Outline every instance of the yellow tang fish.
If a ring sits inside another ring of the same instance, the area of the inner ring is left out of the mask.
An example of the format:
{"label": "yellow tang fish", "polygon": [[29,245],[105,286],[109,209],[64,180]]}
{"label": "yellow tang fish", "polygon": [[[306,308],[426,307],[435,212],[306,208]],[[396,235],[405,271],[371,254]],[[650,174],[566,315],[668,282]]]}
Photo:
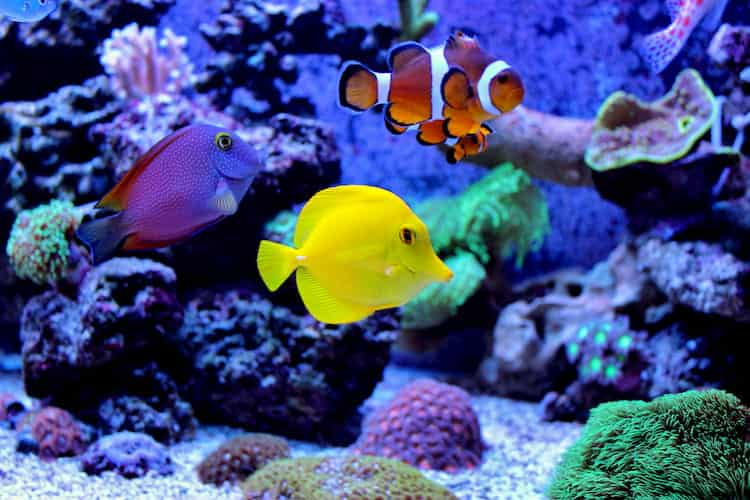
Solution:
{"label": "yellow tang fish", "polygon": [[336,324],[359,321],[377,310],[401,306],[411,299],[430,283],[450,281],[453,273],[434,253],[426,226],[402,199],[389,191],[371,186],[349,185],[324,189],[311,198],[300,213],[294,233],[294,248],[265,240],[260,243],[257,262],[262,281],[273,292],[296,270],[296,281],[301,298],[311,315],[321,322]]}

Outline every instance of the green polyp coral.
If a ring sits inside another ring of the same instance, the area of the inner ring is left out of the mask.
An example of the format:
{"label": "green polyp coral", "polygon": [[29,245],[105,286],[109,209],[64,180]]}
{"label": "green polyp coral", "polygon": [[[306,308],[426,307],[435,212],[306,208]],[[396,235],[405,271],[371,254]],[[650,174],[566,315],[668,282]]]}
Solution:
{"label": "green polyp coral", "polygon": [[385,498],[399,499],[420,498],[436,500],[458,498],[447,489],[427,479],[416,469],[399,461],[378,457],[344,455],[329,457],[306,457],[274,461],[253,474],[243,483],[242,488],[246,499],[255,500],[270,498],[278,499],[283,498],[313,500],[328,500],[334,498],[368,499]]}
{"label": "green polyp coral", "polygon": [[659,100],[649,103],[644,102],[634,96],[621,91],[615,92],[603,103],[596,118],[590,143],[585,152],[585,161],[593,170],[604,171],[619,168],[639,162],[647,162],[661,164],[672,162],[686,155],[694,145],[711,127],[719,111],[716,99],[697,71],[687,68],[678,75],[671,90]]}
{"label": "green polyp coral", "polygon": [[15,221],[6,248],[11,266],[18,277],[30,280],[38,284],[51,284],[62,278],[68,268],[70,249],[69,242],[81,220],[81,212],[69,202],[54,200],[48,204],[20,212]]}
{"label": "green polyp coral", "polygon": [[407,329],[421,329],[434,327],[440,324],[457,313],[459,307],[465,303],[479,288],[486,277],[486,270],[473,254],[466,252],[461,252],[458,254],[447,258],[445,262],[455,275],[448,283],[437,283],[430,285],[402,308],[401,327]]}
{"label": "green polyp coral", "polygon": [[549,219],[547,205],[542,193],[535,187],[526,173],[509,163],[505,163],[495,168],[456,197],[433,199],[419,205],[414,209],[428,227],[434,248],[440,255],[451,255],[463,250],[474,254],[481,263],[488,264],[493,257],[506,258],[515,253],[517,266],[521,266],[527,253],[538,249],[549,229]]}
{"label": "green polyp coral", "polygon": [[270,220],[264,224],[263,231],[264,237],[272,241],[280,243],[289,246],[294,246],[293,241],[296,224],[298,216],[295,212],[288,210],[283,210]]}
{"label": "green polyp coral", "polygon": [[749,498],[750,491],[750,411],[734,396],[719,389],[662,396],[648,403],[640,401],[621,401],[602,404],[593,410],[580,438],[566,453],[546,493],[553,499],[602,499],[659,498],[680,499],[709,498]]}
{"label": "green polyp coral", "polygon": [[424,12],[429,0],[399,0],[399,9],[402,27],[401,40],[419,40],[434,28],[439,20],[438,14],[430,11]]}

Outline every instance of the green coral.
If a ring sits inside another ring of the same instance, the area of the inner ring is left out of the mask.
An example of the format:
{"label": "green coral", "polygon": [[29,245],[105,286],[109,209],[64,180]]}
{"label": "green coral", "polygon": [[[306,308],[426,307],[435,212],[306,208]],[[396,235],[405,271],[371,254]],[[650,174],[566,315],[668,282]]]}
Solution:
{"label": "green coral", "polygon": [[17,277],[29,279],[38,284],[51,284],[62,278],[68,267],[68,259],[70,254],[69,241],[80,223],[81,217],[80,211],[67,201],[54,200],[50,203],[30,210],[23,210],[16,218],[5,250]]}
{"label": "green coral", "polygon": [[435,250],[442,255],[456,254],[462,250],[473,253],[481,263],[486,264],[494,257],[506,258],[515,252],[517,266],[521,265],[527,252],[538,249],[549,229],[549,221],[547,205],[541,192],[533,185],[529,176],[508,162],[495,168],[456,197],[433,199],[419,205],[414,209],[428,227]]}
{"label": "green coral", "polygon": [[267,499],[314,500],[328,500],[334,498],[370,499],[383,498],[399,499],[418,498],[437,500],[458,498],[447,489],[427,479],[417,470],[410,466],[394,460],[379,457],[345,455],[329,457],[307,457],[274,461],[256,472],[245,481],[242,486],[246,499],[253,500]]}
{"label": "green coral", "polygon": [[454,273],[454,277],[447,283],[437,283],[430,285],[402,308],[401,327],[407,329],[423,329],[437,326],[456,314],[459,307],[465,303],[479,288],[486,277],[486,270],[473,254],[466,252],[461,252],[458,254],[447,258],[445,262]]}
{"label": "green coral", "polygon": [[585,161],[593,170],[602,171],[614,169],[640,162],[647,162],[660,164],[672,162],[686,155],[694,145],[711,127],[719,112],[719,106],[714,96],[697,71],[687,68],[678,75],[671,90],[659,100],[647,104],[634,96],[621,91],[615,92],[603,103],[596,118],[590,143],[585,152]]}
{"label": "green coral", "polygon": [[439,20],[438,14],[430,11],[424,12],[429,0],[399,0],[399,11],[401,19],[402,29],[401,40],[419,40],[433,29]]}
{"label": "green coral", "polygon": [[288,210],[283,210],[270,220],[264,224],[263,229],[264,238],[293,247],[293,242],[295,229],[298,216],[295,212]]}
{"label": "green coral", "polygon": [[734,396],[718,389],[662,396],[649,403],[638,401],[622,401],[602,404],[593,410],[580,438],[566,453],[548,490],[551,499],[602,499],[658,498],[681,499],[714,498],[750,498],[750,411]]}

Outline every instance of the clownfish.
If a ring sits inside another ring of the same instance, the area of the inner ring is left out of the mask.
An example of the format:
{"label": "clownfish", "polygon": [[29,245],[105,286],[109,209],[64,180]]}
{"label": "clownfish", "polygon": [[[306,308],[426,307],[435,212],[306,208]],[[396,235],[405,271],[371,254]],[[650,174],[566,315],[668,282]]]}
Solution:
{"label": "clownfish", "polygon": [[378,73],[355,61],[346,62],[340,71],[338,94],[339,106],[359,114],[378,104],[385,104],[385,123],[388,130],[395,134],[401,134],[408,130],[417,129],[417,141],[425,145],[447,144],[451,146],[447,154],[448,161],[453,164],[466,156],[477,154],[485,150],[487,145],[486,137],[493,131],[485,122],[512,110],[520,104],[524,96],[524,87],[519,74],[504,61],[496,59],[484,52],[475,38],[457,30],[444,45],[429,50],[418,42],[407,42],[394,46],[388,54],[389,73]]}

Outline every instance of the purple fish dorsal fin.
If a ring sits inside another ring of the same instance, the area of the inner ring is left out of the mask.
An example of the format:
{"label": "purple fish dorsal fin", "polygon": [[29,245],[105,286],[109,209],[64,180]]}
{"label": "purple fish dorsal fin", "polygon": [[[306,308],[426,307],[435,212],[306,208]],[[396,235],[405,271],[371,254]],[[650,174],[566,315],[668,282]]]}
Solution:
{"label": "purple fish dorsal fin", "polygon": [[706,17],[704,18],[703,25],[706,29],[710,31],[714,31],[718,28],[729,0],[716,0],[714,5],[708,11]]}
{"label": "purple fish dorsal fin", "polygon": [[691,2],[693,0],[666,0],[665,3],[669,16],[671,20],[675,20],[678,16],[680,12],[684,7],[687,2]]}
{"label": "purple fish dorsal fin", "polygon": [[127,201],[130,195],[130,191],[135,181],[156,158],[169,146],[190,130],[192,126],[188,126],[181,129],[163,139],[141,156],[124,176],[120,180],[102,199],[96,206],[96,208],[106,208],[117,211],[120,211],[127,207]]}

